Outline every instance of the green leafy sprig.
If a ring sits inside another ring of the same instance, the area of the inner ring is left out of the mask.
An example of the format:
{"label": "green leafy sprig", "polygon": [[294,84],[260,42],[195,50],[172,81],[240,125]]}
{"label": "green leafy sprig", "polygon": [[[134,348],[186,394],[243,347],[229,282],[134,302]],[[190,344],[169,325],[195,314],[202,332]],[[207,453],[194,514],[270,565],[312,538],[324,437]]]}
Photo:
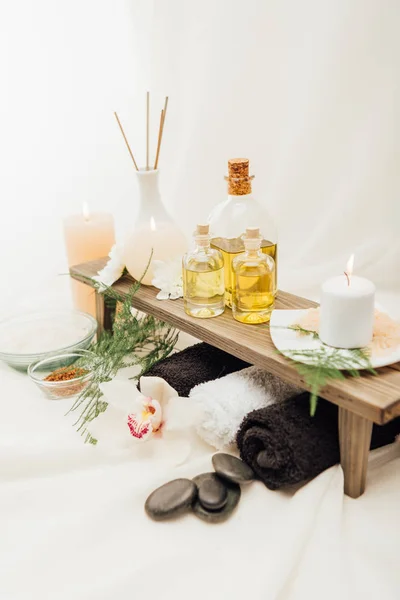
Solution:
{"label": "green leafy sprig", "polygon": [[292,330],[302,335],[310,335],[315,339],[319,339],[319,336],[317,331],[311,330],[306,329],[297,324],[294,325],[290,326],[289,325],[288,329]]}
{"label": "green leafy sprig", "polygon": [[120,369],[136,365],[140,366],[140,373],[132,379],[137,379],[155,364],[170,354],[174,348],[178,339],[179,332],[171,326],[149,315],[141,315],[132,309],[132,301],[134,296],[140,288],[140,282],[134,282],[126,294],[121,294],[111,287],[106,287],[90,280],[97,292],[103,294],[109,306],[118,304],[118,309],[113,319],[112,331],[104,331],[96,342],[91,344],[88,355],[81,358],[74,364],[90,371],[92,376],[89,386],[82,391],[71,408],[68,412],[80,410],[79,416],[74,424],[81,433],[86,435],[86,441],[96,443],[87,431],[87,423],[96,417],[107,408],[107,404],[103,399],[99,384],[112,380]]}
{"label": "green leafy sprig", "polygon": [[[370,361],[370,353],[366,348],[350,349],[345,351],[327,346],[321,342],[321,347],[312,349],[301,349],[285,350],[284,355],[290,358],[294,361],[294,366],[310,389],[310,414],[313,416],[316,410],[318,397],[320,390],[331,380],[344,380],[346,371],[351,376],[356,377],[360,377],[360,371],[365,370],[374,375],[378,374],[373,368]],[[310,335],[315,339],[319,339],[319,334],[315,331],[305,329],[296,324],[286,328],[297,332],[304,335]]]}

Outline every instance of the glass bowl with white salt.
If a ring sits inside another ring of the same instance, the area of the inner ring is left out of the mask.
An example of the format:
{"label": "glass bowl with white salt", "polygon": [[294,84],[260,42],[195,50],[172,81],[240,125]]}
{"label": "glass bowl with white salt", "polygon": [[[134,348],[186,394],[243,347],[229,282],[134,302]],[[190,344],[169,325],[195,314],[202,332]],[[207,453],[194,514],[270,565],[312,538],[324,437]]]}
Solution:
{"label": "glass bowl with white salt", "polygon": [[0,322],[0,359],[15,369],[26,371],[29,365],[39,361],[50,355],[67,353],[87,349],[95,336],[97,329],[97,321],[89,314],[74,310],[52,310],[43,312],[26,313],[22,315],[12,317]]}

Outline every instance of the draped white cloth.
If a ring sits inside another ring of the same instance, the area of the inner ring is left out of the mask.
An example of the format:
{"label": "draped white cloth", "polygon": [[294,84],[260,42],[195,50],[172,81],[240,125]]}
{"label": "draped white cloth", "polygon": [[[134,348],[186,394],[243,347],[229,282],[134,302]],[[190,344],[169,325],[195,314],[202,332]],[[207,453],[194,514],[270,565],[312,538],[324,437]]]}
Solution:
{"label": "draped white cloth", "polygon": [[[69,304],[67,271],[60,225],[61,215],[78,211],[84,200],[94,209],[114,212],[120,237],[137,210],[137,192],[129,160],[111,111],[118,110],[140,164],[144,162],[144,91],[151,88],[153,151],[158,115],[166,92],[170,98],[161,162],[163,198],[187,234],[226,193],[223,177],[229,156],[248,156],[255,176],[254,191],[276,219],[280,233],[279,287],[314,297],[323,278],[341,272],[350,253],[356,252],[356,273],[372,278],[379,288],[378,299],[400,315],[399,159],[400,7],[398,0],[201,0],[93,0],[61,2],[25,0],[0,4],[1,91],[0,100],[0,247],[2,278],[0,309],[2,315],[12,309]],[[192,476],[211,468],[209,453],[176,471],[106,455],[97,448],[84,446],[65,414],[68,402],[46,402],[25,377],[1,365],[0,472],[0,598],[6,600],[108,600],[133,598],[310,600],[329,599],[398,600],[400,581],[398,562],[400,479],[399,446],[372,453],[366,494],[356,501],[343,497],[341,468],[335,466],[298,491],[270,492],[258,482],[245,489],[236,515],[227,523],[213,527],[189,516],[175,523],[155,524],[145,517],[142,506],[149,491],[175,476]]]}
{"label": "draped white cloth", "polygon": [[242,497],[236,513],[226,523],[211,526],[190,515],[173,522],[153,523],[144,513],[144,502],[148,494],[160,484],[180,476],[191,476],[213,469],[208,449],[187,465],[174,469],[159,463],[129,460],[129,456],[119,457],[84,444],[71,426],[71,419],[64,416],[70,401],[48,402],[24,375],[13,372],[2,364],[0,371],[2,386],[2,411],[0,425],[0,598],[7,600],[109,600],[119,599],[208,600],[253,598],[263,600],[338,600],[377,600],[397,600],[400,581],[398,558],[400,483],[400,443],[371,453],[367,491],[359,500],[343,497],[343,476],[339,466],[330,469],[299,490],[271,492],[258,482],[242,488]]}

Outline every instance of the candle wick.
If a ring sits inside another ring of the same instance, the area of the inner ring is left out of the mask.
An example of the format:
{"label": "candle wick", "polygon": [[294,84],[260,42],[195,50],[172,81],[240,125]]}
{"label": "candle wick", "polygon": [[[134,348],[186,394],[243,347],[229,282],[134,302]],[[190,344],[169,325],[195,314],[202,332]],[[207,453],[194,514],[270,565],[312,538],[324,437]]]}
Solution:
{"label": "candle wick", "polygon": [[350,278],[347,272],[344,272],[345,275],[347,279],[348,286],[350,286]]}

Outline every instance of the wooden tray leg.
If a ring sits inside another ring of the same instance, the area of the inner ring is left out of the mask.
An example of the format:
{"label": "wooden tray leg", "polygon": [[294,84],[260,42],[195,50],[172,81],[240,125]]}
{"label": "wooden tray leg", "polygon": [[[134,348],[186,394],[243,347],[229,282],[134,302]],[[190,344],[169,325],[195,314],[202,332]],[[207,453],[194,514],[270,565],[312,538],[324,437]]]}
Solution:
{"label": "wooden tray leg", "polygon": [[98,326],[97,335],[98,336],[105,330],[111,330],[111,313],[105,303],[104,299],[104,295],[95,292],[96,298],[96,318],[98,322]]}
{"label": "wooden tray leg", "polygon": [[370,421],[346,409],[339,407],[339,433],[341,464],[344,474],[344,493],[353,498],[358,498],[365,491],[368,457],[371,440],[372,429],[373,423]]}

